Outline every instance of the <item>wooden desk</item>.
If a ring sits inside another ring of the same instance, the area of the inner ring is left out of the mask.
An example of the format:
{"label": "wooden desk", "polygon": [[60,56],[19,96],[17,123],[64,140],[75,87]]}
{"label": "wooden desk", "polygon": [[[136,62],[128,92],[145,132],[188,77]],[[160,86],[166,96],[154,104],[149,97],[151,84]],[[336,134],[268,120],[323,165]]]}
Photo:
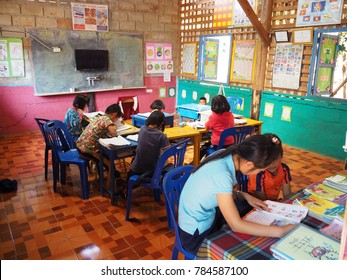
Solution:
{"label": "wooden desk", "polygon": [[[247,259],[258,260],[275,259],[272,254],[270,247],[272,244],[279,240],[278,238],[262,237],[233,232],[226,224],[222,229],[205,238],[196,256],[198,260],[236,260],[234,259],[243,260]],[[317,230],[326,226],[327,224],[310,216],[308,216],[301,222]],[[292,196],[288,202],[304,195],[302,190]]]}
{"label": "wooden desk", "polygon": [[179,139],[184,138],[191,138],[193,143],[194,148],[194,152],[193,165],[196,166],[199,164],[200,158],[200,133],[199,131],[188,126],[183,126],[185,127],[175,127],[165,128],[164,132],[167,136],[169,140]]}

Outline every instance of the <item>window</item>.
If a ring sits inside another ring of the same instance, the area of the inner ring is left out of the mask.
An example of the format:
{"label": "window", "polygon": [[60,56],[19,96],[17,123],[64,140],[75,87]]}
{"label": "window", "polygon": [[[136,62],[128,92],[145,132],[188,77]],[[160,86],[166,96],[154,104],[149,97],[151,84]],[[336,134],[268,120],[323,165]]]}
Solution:
{"label": "window", "polygon": [[316,30],[314,36],[314,41],[312,51],[311,68],[308,89],[308,95],[312,95],[332,98],[347,99],[347,28],[338,28],[340,29],[320,30]]}
{"label": "window", "polygon": [[199,79],[205,81],[209,81],[221,83],[228,83],[228,81],[230,70],[231,43],[232,39],[231,34],[227,35],[214,35],[200,36],[199,55]]}

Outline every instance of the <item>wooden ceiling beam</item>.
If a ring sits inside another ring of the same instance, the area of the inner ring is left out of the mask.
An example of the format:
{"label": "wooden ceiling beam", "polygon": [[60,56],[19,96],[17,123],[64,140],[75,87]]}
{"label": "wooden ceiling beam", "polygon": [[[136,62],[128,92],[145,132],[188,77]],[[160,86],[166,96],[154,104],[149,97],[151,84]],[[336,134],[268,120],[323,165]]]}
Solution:
{"label": "wooden ceiling beam", "polygon": [[262,40],[266,45],[267,46],[269,46],[271,42],[271,40],[268,34],[268,33],[264,27],[258,19],[258,18],[250,4],[249,4],[247,0],[237,0],[245,13],[258,33]]}

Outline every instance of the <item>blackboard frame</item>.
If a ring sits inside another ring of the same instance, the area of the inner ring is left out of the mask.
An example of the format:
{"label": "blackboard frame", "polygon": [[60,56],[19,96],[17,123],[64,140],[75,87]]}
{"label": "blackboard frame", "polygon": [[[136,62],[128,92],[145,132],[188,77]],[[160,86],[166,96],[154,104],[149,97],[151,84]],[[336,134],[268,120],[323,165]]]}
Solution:
{"label": "blackboard frame", "polygon": [[[88,31],[78,31],[51,29],[33,29],[29,31],[31,36],[32,63],[33,67],[35,86],[35,95],[40,96],[63,94],[74,92],[93,92],[129,88],[144,88],[143,48],[143,34],[127,34],[111,32],[104,33]],[[109,50],[109,71],[75,71],[74,51],[76,48],[105,49]],[[60,53],[53,52],[53,47],[62,49]],[[98,77],[91,83],[89,77]],[[44,43],[47,46],[43,46],[40,42]]]}

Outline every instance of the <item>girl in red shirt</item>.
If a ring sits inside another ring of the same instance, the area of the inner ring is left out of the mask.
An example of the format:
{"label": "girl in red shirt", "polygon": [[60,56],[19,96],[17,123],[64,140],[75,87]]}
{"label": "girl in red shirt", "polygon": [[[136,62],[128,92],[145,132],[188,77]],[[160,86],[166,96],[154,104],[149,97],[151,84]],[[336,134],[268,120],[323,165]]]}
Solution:
{"label": "girl in red shirt", "polygon": [[[221,95],[217,95],[212,98],[211,107],[212,114],[210,116],[208,120],[205,124],[206,129],[211,131],[211,142],[204,144],[200,151],[200,160],[206,153],[207,149],[211,148],[216,149],[221,135],[222,131],[226,129],[234,126],[234,117],[230,109],[230,105],[227,100],[225,96]],[[226,138],[224,147],[228,147],[234,143],[233,137]]]}

